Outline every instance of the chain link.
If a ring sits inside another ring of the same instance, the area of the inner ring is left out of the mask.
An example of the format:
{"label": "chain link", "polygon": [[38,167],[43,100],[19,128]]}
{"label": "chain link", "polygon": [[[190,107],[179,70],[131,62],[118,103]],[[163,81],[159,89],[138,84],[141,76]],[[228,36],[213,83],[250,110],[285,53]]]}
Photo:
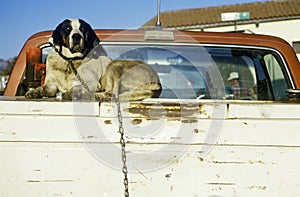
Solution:
{"label": "chain link", "polygon": [[122,115],[121,109],[120,102],[118,98],[112,97],[113,101],[115,102],[117,106],[117,110],[118,114],[117,113],[119,126],[120,139],[121,149],[122,165],[122,170],[124,177],[123,183],[125,188],[124,192],[124,196],[127,197],[129,197],[129,190],[128,173],[126,162],[126,143],[124,137],[124,131]]}

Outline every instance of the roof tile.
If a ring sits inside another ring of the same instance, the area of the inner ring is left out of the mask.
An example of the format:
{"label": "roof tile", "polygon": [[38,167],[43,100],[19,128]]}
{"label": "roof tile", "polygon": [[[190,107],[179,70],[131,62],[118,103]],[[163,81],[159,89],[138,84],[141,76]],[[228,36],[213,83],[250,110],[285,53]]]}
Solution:
{"label": "roof tile", "polygon": [[[250,12],[250,20],[274,19],[284,17],[289,17],[300,16],[300,0],[275,0],[271,1],[264,1],[251,3],[230,5],[222,6],[216,6],[203,8],[199,8],[178,10],[168,11],[162,12],[160,17],[163,27],[168,28],[193,26],[200,25],[215,24],[222,23],[221,18],[221,13],[230,12]],[[149,26],[154,26],[156,18],[156,16],[143,25],[144,27]]]}

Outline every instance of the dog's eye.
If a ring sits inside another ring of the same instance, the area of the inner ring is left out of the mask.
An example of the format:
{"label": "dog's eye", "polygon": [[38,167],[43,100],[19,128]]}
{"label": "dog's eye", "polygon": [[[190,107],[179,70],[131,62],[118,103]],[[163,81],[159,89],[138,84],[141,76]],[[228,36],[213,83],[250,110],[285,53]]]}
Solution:
{"label": "dog's eye", "polygon": [[71,26],[66,26],[64,29],[67,31],[71,31]]}
{"label": "dog's eye", "polygon": [[86,28],[84,27],[80,27],[80,31],[83,32],[87,31],[86,30]]}

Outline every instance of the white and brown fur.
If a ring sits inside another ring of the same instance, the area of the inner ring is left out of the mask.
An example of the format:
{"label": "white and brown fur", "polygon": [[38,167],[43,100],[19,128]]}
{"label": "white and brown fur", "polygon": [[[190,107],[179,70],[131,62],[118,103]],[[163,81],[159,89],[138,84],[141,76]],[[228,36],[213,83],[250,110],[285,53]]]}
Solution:
{"label": "white and brown fur", "polygon": [[[55,50],[48,53],[46,64],[46,76],[44,85],[29,91],[24,96],[28,98],[55,97],[58,92],[63,93],[63,99],[81,98],[87,95],[94,95],[96,100],[104,100],[111,99],[112,96],[116,96],[121,100],[142,100],[146,98],[157,97],[160,95],[161,87],[158,75],[150,66],[141,61],[135,60],[112,60],[106,56],[100,55],[97,50],[97,46],[99,46],[99,39],[88,23],[80,19],[67,19],[59,24],[52,34],[50,40]],[[70,67],[70,62],[76,70],[82,81],[80,81]]]}

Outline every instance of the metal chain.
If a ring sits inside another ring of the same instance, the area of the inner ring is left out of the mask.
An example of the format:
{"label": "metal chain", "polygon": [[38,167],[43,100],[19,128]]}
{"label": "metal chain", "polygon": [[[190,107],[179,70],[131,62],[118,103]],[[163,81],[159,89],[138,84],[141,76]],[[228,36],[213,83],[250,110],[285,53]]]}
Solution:
{"label": "metal chain", "polygon": [[68,60],[68,68],[69,66],[72,72],[73,72],[77,79],[82,85],[84,87],[88,93],[92,93],[91,92],[89,87],[81,77],[77,71],[73,64],[73,61],[72,60]]}
{"label": "metal chain", "polygon": [[[122,165],[122,171],[124,175],[124,178],[123,183],[125,188],[124,191],[124,195],[125,197],[129,197],[129,190],[128,173],[126,162],[126,143],[124,137],[124,132],[122,116],[121,108],[120,104],[119,99],[114,96],[112,96],[112,101],[114,101],[116,103],[117,107],[119,128],[120,138],[121,149]],[[72,71],[76,76],[86,90],[90,93],[90,89],[89,88],[85,82],[81,77],[74,66],[72,60],[68,60],[68,67],[69,65]]]}
{"label": "metal chain", "polygon": [[125,188],[124,192],[124,196],[127,197],[129,197],[129,190],[128,173],[126,162],[126,143],[124,137],[124,131],[122,115],[121,109],[120,102],[118,98],[113,97],[112,99],[114,100],[117,105],[118,117],[119,128],[120,138],[121,149],[122,165],[122,170],[124,177],[123,183]]}

